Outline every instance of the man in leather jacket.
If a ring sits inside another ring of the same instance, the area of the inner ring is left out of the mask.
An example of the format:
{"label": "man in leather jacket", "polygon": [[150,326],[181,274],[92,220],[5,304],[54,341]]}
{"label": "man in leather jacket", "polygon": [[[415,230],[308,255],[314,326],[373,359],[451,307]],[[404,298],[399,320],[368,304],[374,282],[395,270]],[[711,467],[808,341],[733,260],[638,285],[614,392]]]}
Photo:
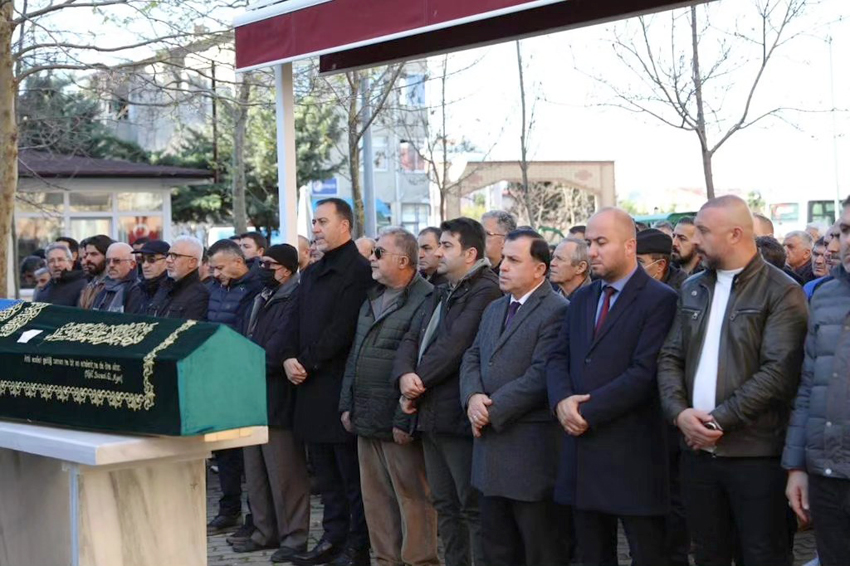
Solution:
{"label": "man in leather jacket", "polygon": [[731,195],[709,200],[696,217],[696,245],[706,264],[706,271],[685,281],[680,294],[677,316],[659,356],[658,381],[663,409],[667,418],[680,429],[690,449],[682,455],[682,487],[698,565],[731,565],[737,538],[746,564],[790,565],[792,561],[784,496],[785,476],[779,462],[791,406],[799,382],[807,320],[807,304],[801,288],[780,270],[766,263],[758,253],[754,240],[752,215],[744,201]]}

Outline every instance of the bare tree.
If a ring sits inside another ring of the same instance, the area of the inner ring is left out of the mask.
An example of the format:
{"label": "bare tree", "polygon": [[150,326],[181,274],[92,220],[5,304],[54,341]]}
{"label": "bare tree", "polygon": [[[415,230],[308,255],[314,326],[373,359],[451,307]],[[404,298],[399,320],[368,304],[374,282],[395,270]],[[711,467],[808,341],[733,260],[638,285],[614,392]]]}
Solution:
{"label": "bare tree", "polygon": [[712,199],[715,195],[712,160],[719,149],[734,135],[770,117],[781,117],[787,107],[762,108],[756,101],[756,96],[770,62],[782,48],[805,31],[801,23],[807,7],[813,0],[748,0],[750,13],[744,18],[723,27],[713,24],[713,5],[695,6],[661,15],[641,17],[615,28],[613,46],[614,54],[630,72],[631,81],[616,83],[607,77],[594,77],[613,92],[613,104],[629,111],[646,114],[671,127],[696,134],[699,142],[707,196]]}
{"label": "bare tree", "polygon": [[[115,70],[130,62],[126,57],[115,65],[109,65],[103,61],[142,49],[168,51],[163,49],[199,37],[208,37],[211,32],[194,26],[209,24],[227,30],[229,22],[215,20],[216,8],[226,4],[212,4],[198,0],[22,0],[0,0],[0,295],[5,296],[8,285],[6,268],[10,252],[8,245],[12,229],[12,218],[17,187],[18,126],[15,105],[20,84],[25,78],[41,73],[63,71]],[[123,30],[111,44],[103,39],[103,27],[114,26]],[[95,25],[83,29],[74,22],[88,11]],[[245,5],[245,0],[225,1],[227,6]]]}

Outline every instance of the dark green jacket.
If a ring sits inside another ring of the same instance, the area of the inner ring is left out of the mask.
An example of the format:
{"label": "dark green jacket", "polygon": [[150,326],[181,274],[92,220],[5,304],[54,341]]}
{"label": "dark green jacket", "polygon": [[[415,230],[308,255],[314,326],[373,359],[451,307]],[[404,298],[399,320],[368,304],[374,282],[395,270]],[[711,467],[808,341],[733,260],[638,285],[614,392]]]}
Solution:
{"label": "dark green jacket", "polygon": [[392,440],[392,430],[395,426],[411,434],[415,428],[415,415],[406,415],[401,411],[399,402],[400,394],[397,381],[392,379],[392,369],[395,356],[401,342],[408,330],[416,312],[431,294],[433,286],[417,273],[395,302],[375,319],[372,302],[384,292],[385,287],[379,286],[370,290],[359,312],[355,337],[347,362],[340,398],[339,413],[349,411],[354,433],[360,436],[377,439]]}

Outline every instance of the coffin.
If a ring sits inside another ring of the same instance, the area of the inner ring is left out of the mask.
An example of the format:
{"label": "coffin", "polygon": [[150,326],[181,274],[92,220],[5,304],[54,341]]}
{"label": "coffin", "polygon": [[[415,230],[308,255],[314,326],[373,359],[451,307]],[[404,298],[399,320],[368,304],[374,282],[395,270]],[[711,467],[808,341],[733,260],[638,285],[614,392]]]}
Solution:
{"label": "coffin", "polygon": [[0,308],[0,418],[21,419],[58,425],[130,433],[183,436],[251,426],[265,426],[267,422],[264,350],[225,326],[202,322],[90,311],[41,303],[3,302]]}

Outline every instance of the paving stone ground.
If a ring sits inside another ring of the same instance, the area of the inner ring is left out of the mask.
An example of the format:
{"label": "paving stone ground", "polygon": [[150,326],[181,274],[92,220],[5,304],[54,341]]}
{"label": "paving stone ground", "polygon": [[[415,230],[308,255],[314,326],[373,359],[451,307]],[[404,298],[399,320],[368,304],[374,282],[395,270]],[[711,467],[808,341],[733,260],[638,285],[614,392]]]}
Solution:
{"label": "paving stone ground", "polygon": [[[233,552],[231,548],[226,542],[226,534],[208,536],[207,542],[208,554],[208,566],[267,566],[271,564],[270,557],[273,551],[263,551],[246,554],[238,554]],[[812,531],[798,532],[795,539],[795,561],[794,566],[801,566],[812,559],[815,554],[815,543]],[[214,473],[208,473],[207,482],[207,513],[208,519],[212,519],[216,514],[220,492],[218,478]],[[318,497],[314,496],[311,499],[311,519],[310,523],[311,535],[309,546],[313,545],[316,541],[314,537],[321,532],[321,505]],[[626,566],[630,564],[628,552],[628,546],[622,532],[619,541],[619,550],[620,566]],[[373,566],[377,566],[374,559]]]}

